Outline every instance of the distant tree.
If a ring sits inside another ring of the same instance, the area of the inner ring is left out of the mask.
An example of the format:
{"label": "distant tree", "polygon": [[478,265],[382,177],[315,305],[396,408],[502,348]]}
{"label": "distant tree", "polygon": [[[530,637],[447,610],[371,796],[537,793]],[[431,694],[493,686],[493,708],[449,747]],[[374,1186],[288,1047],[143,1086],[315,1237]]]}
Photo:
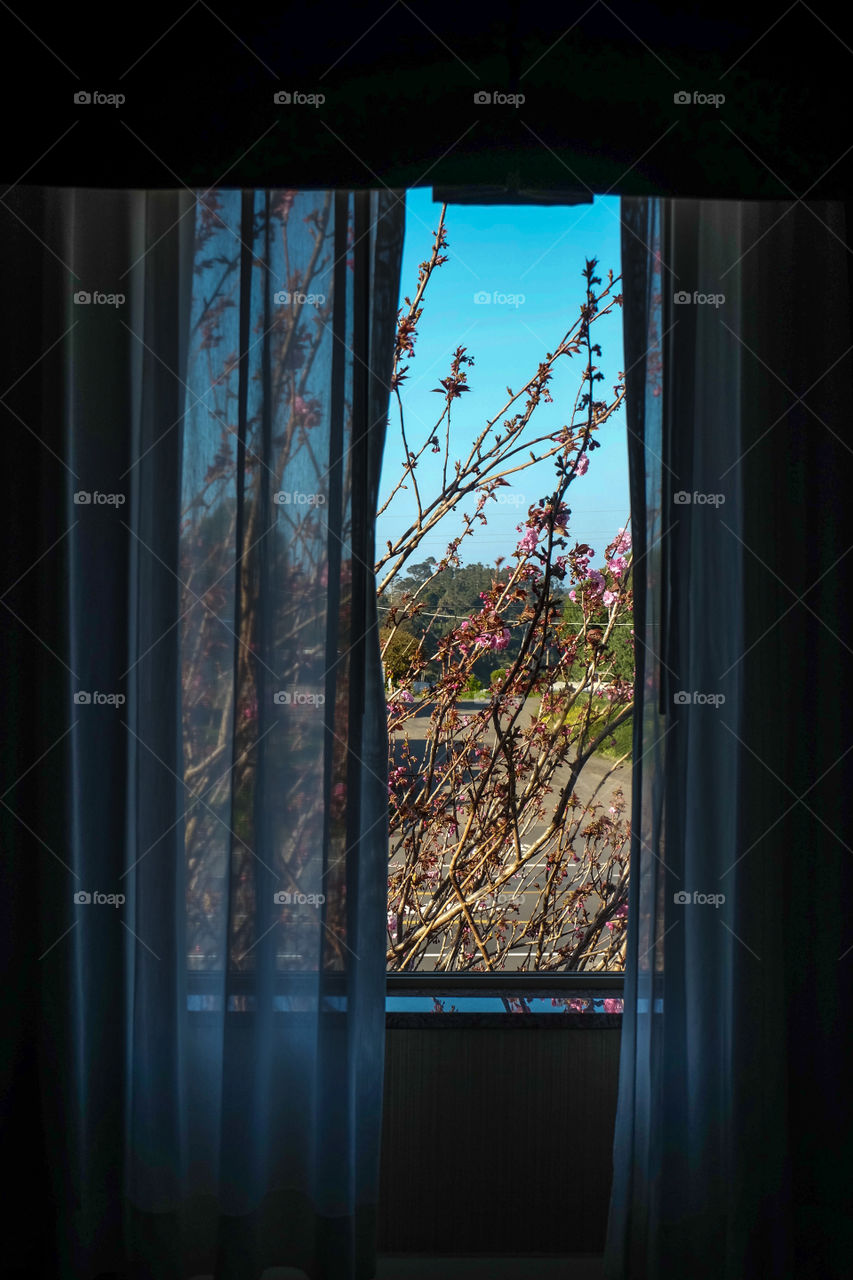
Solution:
{"label": "distant tree", "polygon": [[[380,619],[384,621],[391,609],[402,605],[407,596],[418,596],[407,623],[408,629],[419,638],[427,636],[425,651],[430,658],[435,654],[438,642],[469,616],[478,613],[482,606],[482,597],[492,589],[495,582],[506,584],[511,577],[512,568],[497,568],[477,562],[463,566],[446,568],[435,576],[435,559],[431,556],[427,561],[411,567],[410,572],[387,592],[387,602],[379,600]],[[525,606],[523,601],[512,601],[506,605],[505,615],[511,634],[509,645],[499,658],[487,651],[474,664],[474,673],[483,684],[487,685],[497,667],[510,665],[517,658],[524,640],[523,630],[511,625],[520,621]],[[555,584],[551,593],[559,598],[564,594],[561,585]],[[439,668],[435,667],[427,674],[437,677]],[[556,648],[552,656],[555,661],[560,657]]]}
{"label": "distant tree", "polygon": [[[633,681],[635,662],[633,644],[633,613],[627,609],[621,617],[621,625],[613,627],[600,656],[601,663],[606,663],[611,675],[627,681]],[[567,599],[564,604],[563,615],[566,633],[575,632],[583,625],[583,606]],[[594,609],[587,625],[604,630],[607,626],[610,611],[606,608]],[[586,668],[585,658],[581,654],[572,665],[567,678],[574,682],[581,682]]]}
{"label": "distant tree", "polygon": [[384,664],[387,675],[396,681],[409,671],[420,641],[407,624],[400,624],[393,633],[388,627],[380,629],[380,643],[384,648]]}

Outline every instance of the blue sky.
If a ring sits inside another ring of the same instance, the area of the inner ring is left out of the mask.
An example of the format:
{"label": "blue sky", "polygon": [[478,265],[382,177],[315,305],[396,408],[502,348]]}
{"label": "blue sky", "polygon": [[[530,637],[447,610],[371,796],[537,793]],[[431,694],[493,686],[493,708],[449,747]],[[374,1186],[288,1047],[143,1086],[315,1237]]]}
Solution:
{"label": "blue sky", "polygon": [[[470,392],[451,402],[451,460],[466,457],[472,438],[505,406],[507,386],[518,392],[578,318],[584,295],[583,269],[586,258],[598,258],[598,273],[606,283],[608,269],[620,274],[619,197],[596,197],[591,204],[558,207],[449,205],[445,217],[448,261],[435,271],[426,292],[415,350],[401,393],[410,448],[416,453],[435,425],[446,401],[431,390],[449,375],[452,352],[461,344],[476,363],[467,369]],[[624,406],[597,433],[602,447],[592,453],[586,476],[576,478],[570,490],[570,539],[589,543],[596,551],[595,566],[602,562],[604,549],[629,518],[629,487]],[[476,522],[474,534],[459,547],[462,563],[493,563],[498,555],[510,556],[520,538],[514,527],[525,519],[528,506],[554,490],[555,471],[550,461],[509,478],[516,505],[487,503],[488,526]],[[430,255],[441,206],[433,202],[431,186],[408,191],[399,307],[417,291],[418,264]],[[582,355],[558,359],[550,386],[554,404],[540,402],[528,427],[532,438],[569,422],[583,367]],[[621,307],[592,326],[593,340],[601,343],[604,382],[597,384],[597,398],[610,397],[623,361]],[[401,476],[404,456],[396,398],[392,397],[380,489],[380,508]],[[414,508],[410,491],[401,491],[377,524],[377,551],[409,525]],[[443,554],[450,539],[462,531],[461,509],[473,512],[476,500],[470,499],[428,535],[412,562]],[[440,492],[442,457],[427,450],[417,466],[417,480],[423,494]],[[510,296],[514,301],[474,302],[477,292]],[[506,416],[523,410],[522,398]],[[443,443],[446,422],[438,433]]]}

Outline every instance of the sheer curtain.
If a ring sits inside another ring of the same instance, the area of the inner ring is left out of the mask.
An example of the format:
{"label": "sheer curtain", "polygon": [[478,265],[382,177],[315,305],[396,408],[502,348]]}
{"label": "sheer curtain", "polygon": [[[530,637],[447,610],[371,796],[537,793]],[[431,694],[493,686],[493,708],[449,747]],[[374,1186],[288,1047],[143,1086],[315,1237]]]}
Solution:
{"label": "sheer curtain", "polygon": [[300,1267],[312,1278],[373,1276],[383,1070],[387,835],[386,731],[373,582],[373,520],[388,407],[404,217],[404,193],[276,190],[193,192],[17,188],[5,196],[3,406],[8,453],[3,485],[9,552],[1,604],[6,718],[21,726],[4,744],[2,815],[7,894],[4,898],[4,1152],[15,1171],[5,1263],[25,1275],[86,1280],[113,1273],[157,1280],[256,1280],[268,1266]]}
{"label": "sheer curtain", "polygon": [[852,456],[849,208],[832,203],[651,200],[622,201],[626,373],[636,580],[637,689],[631,902],[614,1172],[605,1266],[609,1280],[750,1280],[761,1277],[838,1277],[848,1273],[853,1221],[849,1205],[853,986],[851,770],[853,740],[845,710],[853,694],[848,499]]}

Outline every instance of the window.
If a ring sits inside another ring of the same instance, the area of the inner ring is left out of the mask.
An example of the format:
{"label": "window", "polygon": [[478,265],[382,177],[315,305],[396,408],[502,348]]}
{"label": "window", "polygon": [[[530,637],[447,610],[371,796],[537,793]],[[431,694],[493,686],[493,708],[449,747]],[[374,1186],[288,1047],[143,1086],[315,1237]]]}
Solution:
{"label": "window", "polygon": [[[391,740],[388,946],[389,992],[405,974],[621,972],[627,909],[633,681],[628,473],[623,401],[619,200],[606,198],[572,208],[443,205],[426,189],[408,192],[395,374],[385,450],[376,542],[378,599]],[[590,296],[597,299],[587,336],[581,313]],[[546,1007],[565,1007],[553,991]]]}

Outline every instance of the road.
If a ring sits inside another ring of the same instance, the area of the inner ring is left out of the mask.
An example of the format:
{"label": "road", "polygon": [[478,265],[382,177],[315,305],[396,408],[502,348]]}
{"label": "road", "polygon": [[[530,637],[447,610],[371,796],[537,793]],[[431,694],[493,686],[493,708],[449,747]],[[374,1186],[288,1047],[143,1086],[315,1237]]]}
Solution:
{"label": "road", "polygon": [[[621,788],[626,806],[623,817],[630,818],[631,794],[631,764],[626,761],[613,771],[613,761],[601,756],[590,758],[573,788],[582,804],[588,804],[593,800],[607,808],[612,803],[616,790]],[[409,746],[418,763],[423,762],[431,706],[426,706],[406,722]],[[561,790],[568,780],[570,772],[568,765],[562,765],[556,770],[552,782],[551,804],[556,805]],[[536,889],[527,889],[519,900],[521,909],[516,919],[527,921],[539,895]],[[522,729],[531,722],[539,700],[529,699],[518,719]],[[526,851],[546,828],[546,822],[540,822],[526,834],[522,848]],[[517,968],[528,954],[527,948],[509,953],[507,969]],[[419,967],[421,971],[430,971],[440,954],[437,948],[428,952]],[[459,702],[459,709],[462,714],[470,714],[481,709],[484,702]],[[401,764],[403,735],[399,730],[395,735],[395,761]],[[586,900],[591,917],[601,901],[591,893]],[[486,740],[493,745],[495,739],[494,728],[490,728]],[[391,869],[400,865],[400,857],[391,860]],[[577,841],[576,851],[582,856],[582,841]],[[544,859],[534,865],[544,870]]]}

